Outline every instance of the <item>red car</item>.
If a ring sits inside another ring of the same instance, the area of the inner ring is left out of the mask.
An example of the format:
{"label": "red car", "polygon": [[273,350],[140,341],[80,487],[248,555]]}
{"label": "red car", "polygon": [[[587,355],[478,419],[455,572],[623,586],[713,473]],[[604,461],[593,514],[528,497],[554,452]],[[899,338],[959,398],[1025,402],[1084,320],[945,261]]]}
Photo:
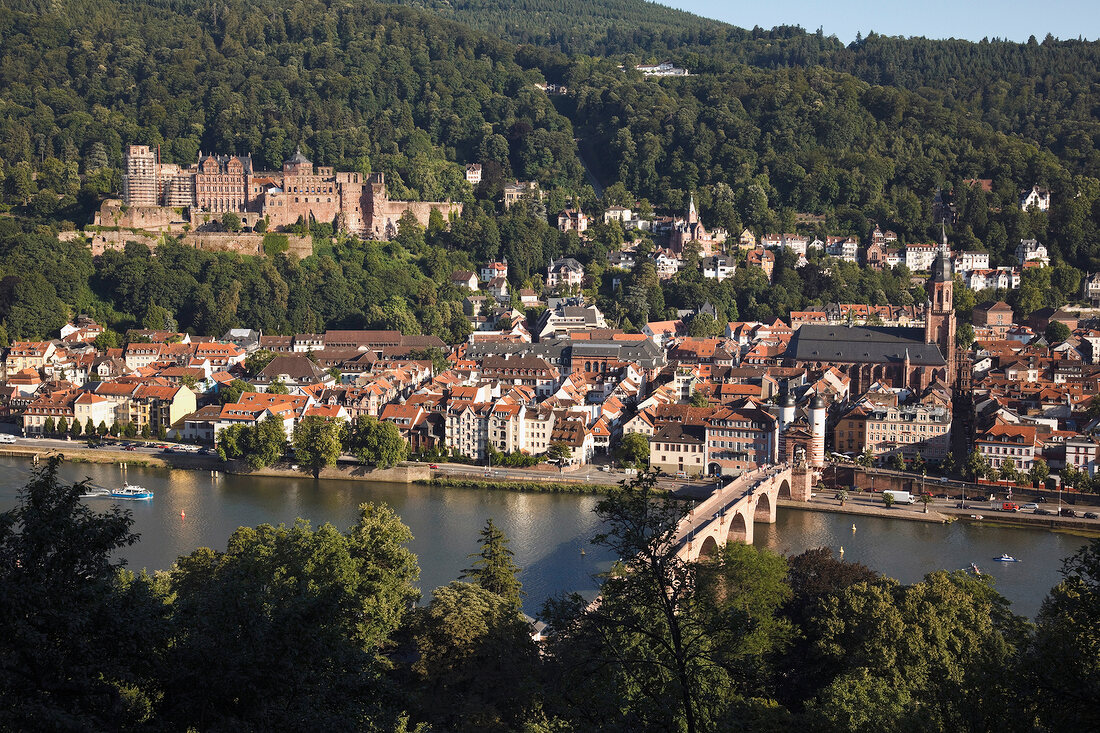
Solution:
{"label": "red car", "polygon": [[439,468],[437,464],[430,464],[429,467],[431,469],[437,469]]}

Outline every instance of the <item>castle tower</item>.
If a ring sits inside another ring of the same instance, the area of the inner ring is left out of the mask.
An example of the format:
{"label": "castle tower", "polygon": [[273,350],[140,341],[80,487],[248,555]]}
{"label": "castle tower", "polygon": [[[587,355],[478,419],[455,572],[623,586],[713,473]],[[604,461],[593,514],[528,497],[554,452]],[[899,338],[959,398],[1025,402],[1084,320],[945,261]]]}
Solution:
{"label": "castle tower", "polygon": [[694,197],[692,193],[689,200],[689,207],[687,215],[687,225],[697,224],[699,221],[697,210],[694,201]]}
{"label": "castle tower", "polygon": [[938,253],[932,265],[929,282],[930,298],[926,305],[925,342],[938,345],[947,365],[944,381],[950,386],[954,384],[957,372],[955,337],[957,324],[954,310],[953,295],[954,276],[945,231],[943,236]]}
{"label": "castle tower", "polygon": [[130,145],[123,156],[122,197],[123,203],[129,206],[158,206],[158,162],[156,151],[145,145]]}
{"label": "castle tower", "polygon": [[796,413],[795,398],[789,392],[785,392],[781,397],[779,401],[778,430],[778,461],[786,460],[787,453],[785,432],[790,425],[794,422]]}
{"label": "castle tower", "polygon": [[821,469],[825,464],[825,439],[826,417],[826,403],[819,394],[812,399],[809,409],[809,414],[811,429],[811,451],[808,457],[810,466]]}

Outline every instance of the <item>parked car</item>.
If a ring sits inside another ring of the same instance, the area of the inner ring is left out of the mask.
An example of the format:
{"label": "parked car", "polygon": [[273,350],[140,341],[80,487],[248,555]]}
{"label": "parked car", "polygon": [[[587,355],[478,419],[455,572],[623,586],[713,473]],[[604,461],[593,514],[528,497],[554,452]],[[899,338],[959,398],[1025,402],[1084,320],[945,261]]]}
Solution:
{"label": "parked car", "polygon": [[1059,515],[1065,517],[1077,517],[1076,511],[1068,507],[1064,507],[1059,511]]}
{"label": "parked car", "polygon": [[1038,508],[1040,509],[1035,509],[1033,513],[1037,515],[1053,515],[1055,512],[1042,508]]}
{"label": "parked car", "polygon": [[1087,519],[1095,519],[1100,518],[1096,512],[1090,512],[1092,511],[1083,513],[1083,517]]}
{"label": "parked car", "polygon": [[433,463],[434,464],[430,464],[429,467],[431,469],[438,469],[439,467],[438,465]]}

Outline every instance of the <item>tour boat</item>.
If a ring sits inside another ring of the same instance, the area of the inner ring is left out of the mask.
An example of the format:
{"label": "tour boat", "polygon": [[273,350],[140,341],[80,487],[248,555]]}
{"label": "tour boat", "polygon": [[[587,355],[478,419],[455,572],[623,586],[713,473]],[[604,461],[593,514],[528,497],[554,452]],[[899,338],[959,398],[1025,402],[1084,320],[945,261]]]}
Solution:
{"label": "tour boat", "polygon": [[111,491],[109,494],[110,498],[140,500],[149,499],[153,499],[153,492],[136,485],[125,484],[121,489]]}
{"label": "tour boat", "polygon": [[995,561],[1004,562],[1020,562],[1017,559],[1007,554],[1002,554],[1002,555],[994,559]]}

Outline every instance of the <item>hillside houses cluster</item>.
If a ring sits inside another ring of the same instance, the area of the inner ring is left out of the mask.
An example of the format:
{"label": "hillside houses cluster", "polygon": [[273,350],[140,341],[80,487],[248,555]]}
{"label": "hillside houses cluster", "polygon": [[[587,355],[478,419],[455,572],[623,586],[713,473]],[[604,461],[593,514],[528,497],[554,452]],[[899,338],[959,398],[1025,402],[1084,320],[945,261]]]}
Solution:
{"label": "hillside houses cluster", "polygon": [[[604,222],[619,221],[625,228],[651,232],[656,245],[649,254],[661,280],[672,278],[683,269],[688,245],[695,245],[702,259],[700,266],[704,277],[721,281],[734,275],[740,262],[761,269],[770,281],[773,275],[777,250],[786,250],[795,255],[795,268],[806,266],[812,252],[879,270],[905,265],[913,273],[927,273],[946,239],[946,233],[940,243],[899,243],[897,233],[876,227],[865,247],[857,236],[833,235],[822,238],[796,233],[769,233],[757,236],[747,228],[734,240],[723,230],[707,231],[700,222],[692,198],[686,218],[662,217],[642,219],[628,207],[613,206],[604,213]],[[1016,264],[992,267],[989,253],[975,250],[961,250],[951,254],[953,269],[970,289],[977,291],[989,289],[1019,289],[1023,268],[1050,266],[1050,259],[1046,247],[1036,240],[1022,240],[1016,250]],[[606,261],[610,267],[631,271],[637,265],[639,240],[634,240],[609,253]],[[560,231],[587,232],[588,219],[579,209],[571,207],[561,212],[558,221]],[[557,287],[561,279],[548,277],[548,287]],[[1098,283],[1095,295],[1100,302],[1100,287]]]}

